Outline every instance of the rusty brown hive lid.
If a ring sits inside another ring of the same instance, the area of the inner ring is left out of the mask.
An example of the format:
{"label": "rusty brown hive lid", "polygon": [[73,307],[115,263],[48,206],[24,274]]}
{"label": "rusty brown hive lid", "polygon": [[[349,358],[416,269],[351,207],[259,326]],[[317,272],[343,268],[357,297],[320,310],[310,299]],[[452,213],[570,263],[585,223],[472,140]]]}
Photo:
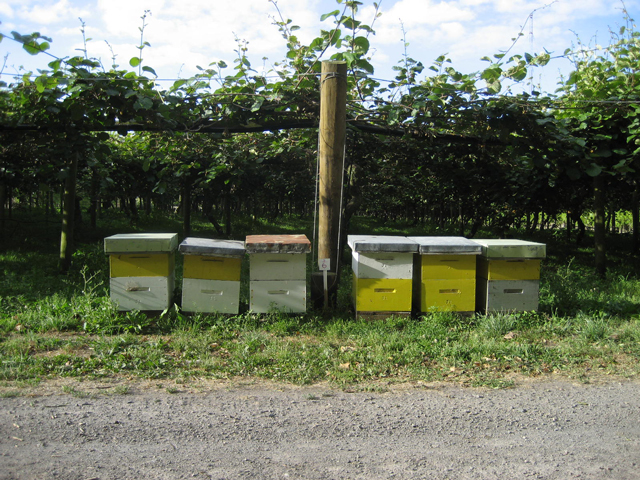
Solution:
{"label": "rusty brown hive lid", "polygon": [[280,234],[278,235],[251,235],[246,237],[245,246],[247,253],[309,253],[311,250],[311,243],[304,234]]}

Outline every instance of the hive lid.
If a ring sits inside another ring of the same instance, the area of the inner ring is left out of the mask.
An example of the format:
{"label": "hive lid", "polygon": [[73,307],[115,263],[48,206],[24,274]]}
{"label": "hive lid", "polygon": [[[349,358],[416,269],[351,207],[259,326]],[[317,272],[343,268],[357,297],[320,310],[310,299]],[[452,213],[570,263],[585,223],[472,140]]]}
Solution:
{"label": "hive lid", "polygon": [[179,246],[179,251],[184,254],[207,255],[218,255],[241,256],[245,254],[244,242],[239,240],[232,240],[214,239],[191,237],[187,237]]}
{"label": "hive lid", "polygon": [[482,255],[487,258],[536,258],[538,259],[546,257],[546,244],[514,239],[479,239],[473,241],[482,246]]}
{"label": "hive lid", "polygon": [[311,243],[304,234],[298,234],[288,235],[282,234],[280,235],[251,235],[246,237],[245,246],[247,253],[307,253],[311,252]]}
{"label": "hive lid", "polygon": [[152,252],[170,252],[175,251],[178,246],[178,234],[174,233],[134,233],[132,234],[118,234],[104,238],[104,249],[105,253]]}
{"label": "hive lid", "polygon": [[482,247],[477,243],[463,237],[433,236],[424,236],[420,237],[408,237],[419,245],[419,253],[424,254],[455,254],[478,255],[482,252]]}
{"label": "hive lid", "polygon": [[387,236],[365,235],[348,235],[347,242],[353,252],[367,252],[371,253],[378,252],[393,252],[412,253],[418,251],[418,244],[407,237],[401,236]]}

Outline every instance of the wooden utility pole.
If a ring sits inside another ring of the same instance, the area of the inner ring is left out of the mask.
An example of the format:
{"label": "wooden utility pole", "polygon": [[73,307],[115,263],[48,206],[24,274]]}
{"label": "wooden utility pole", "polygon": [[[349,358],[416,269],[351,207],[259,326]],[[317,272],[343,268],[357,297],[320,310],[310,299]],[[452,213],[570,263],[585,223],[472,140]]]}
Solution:
{"label": "wooden utility pole", "polygon": [[341,208],[341,190],[343,174],[346,126],[347,67],[346,62],[322,61],[319,139],[319,216],[318,239],[318,259],[330,259],[330,270],[333,280],[328,282],[330,286],[335,283],[339,254],[338,249]]}

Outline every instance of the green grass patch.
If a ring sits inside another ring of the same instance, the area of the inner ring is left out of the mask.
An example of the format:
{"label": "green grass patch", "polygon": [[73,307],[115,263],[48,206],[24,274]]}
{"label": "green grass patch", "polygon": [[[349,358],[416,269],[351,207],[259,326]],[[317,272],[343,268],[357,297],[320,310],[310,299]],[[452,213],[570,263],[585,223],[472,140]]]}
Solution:
{"label": "green grass patch", "polygon": [[[408,381],[449,381],[472,386],[506,388],[514,385],[514,374],[534,377],[555,374],[586,381],[598,375],[636,376],[640,367],[640,286],[638,261],[623,250],[610,252],[612,272],[605,281],[593,275],[589,256],[582,249],[573,249],[551,237],[540,240],[548,243],[549,258],[543,262],[539,312],[464,316],[438,311],[412,319],[393,317],[379,321],[355,320],[351,307],[349,263],[343,262],[343,278],[338,291],[338,307],[332,312],[311,311],[303,315],[270,314],[258,315],[247,311],[248,289],[241,294],[242,313],[238,315],[186,315],[178,305],[161,314],[149,315],[139,312],[118,312],[109,300],[107,259],[102,251],[102,237],[113,233],[150,230],[179,231],[178,225],[166,220],[161,226],[143,218],[137,226],[114,222],[81,241],[69,274],[59,275],[49,234],[5,246],[0,253],[0,352],[0,386],[7,396],[50,378],[139,378],[186,382],[191,378],[231,379],[246,377],[305,384],[327,381],[342,388],[361,391],[383,389],[389,384]],[[242,232],[292,233],[309,230],[310,222],[292,219],[276,228],[254,219],[236,223]],[[412,234],[421,233],[368,220],[355,226],[359,233]],[[208,236],[210,232],[196,222],[196,235]],[[112,393],[127,394],[128,388],[124,385]],[[178,386],[162,387],[177,392]],[[249,274],[246,263],[242,275]]]}

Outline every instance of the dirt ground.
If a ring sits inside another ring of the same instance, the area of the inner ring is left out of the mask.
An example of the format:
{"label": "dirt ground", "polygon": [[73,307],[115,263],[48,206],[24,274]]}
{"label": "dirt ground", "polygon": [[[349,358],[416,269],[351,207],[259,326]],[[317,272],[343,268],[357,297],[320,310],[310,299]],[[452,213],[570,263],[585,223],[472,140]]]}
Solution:
{"label": "dirt ground", "polygon": [[640,381],[619,380],[587,385],[548,380],[518,382],[515,388],[496,390],[460,387],[449,384],[406,384],[390,387],[382,393],[351,393],[325,386],[297,387],[262,383],[202,382],[186,387],[167,382],[129,382],[125,384],[70,382],[63,390],[61,383],[46,383],[21,396],[0,398],[0,479],[228,479],[236,478],[373,479],[640,479]]}

